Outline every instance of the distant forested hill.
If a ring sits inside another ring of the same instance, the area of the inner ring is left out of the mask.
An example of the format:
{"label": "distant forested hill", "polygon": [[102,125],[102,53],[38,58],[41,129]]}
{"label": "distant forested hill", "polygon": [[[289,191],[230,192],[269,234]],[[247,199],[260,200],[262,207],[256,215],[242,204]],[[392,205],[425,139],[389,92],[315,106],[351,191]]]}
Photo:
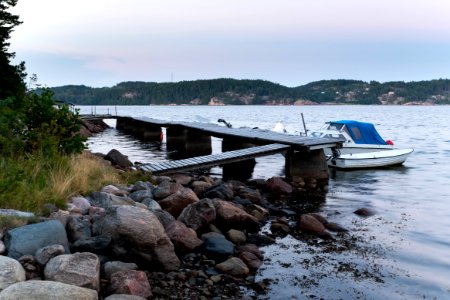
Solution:
{"label": "distant forested hill", "polygon": [[380,83],[375,81],[367,82],[355,80],[324,80],[310,83],[299,87],[291,88],[267,81],[257,80],[215,79],[209,80],[184,81],[173,83],[133,82],[123,82],[111,87],[93,88],[82,85],[70,85],[51,88],[58,99],[79,105],[116,105],[203,104],[219,105],[224,104],[244,105],[315,104],[332,104],[336,103],[349,104],[450,104],[450,80],[444,79],[415,82],[392,82]]}

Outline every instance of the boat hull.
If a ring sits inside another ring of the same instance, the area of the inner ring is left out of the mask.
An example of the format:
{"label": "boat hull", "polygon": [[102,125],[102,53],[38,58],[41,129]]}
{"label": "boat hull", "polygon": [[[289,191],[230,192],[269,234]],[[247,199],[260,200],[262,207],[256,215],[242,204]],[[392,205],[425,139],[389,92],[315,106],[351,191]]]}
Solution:
{"label": "boat hull", "polygon": [[414,150],[410,148],[408,149],[397,149],[360,153],[342,154],[337,157],[331,157],[328,161],[328,165],[331,167],[343,169],[354,169],[371,168],[384,167],[403,164],[407,158]]}

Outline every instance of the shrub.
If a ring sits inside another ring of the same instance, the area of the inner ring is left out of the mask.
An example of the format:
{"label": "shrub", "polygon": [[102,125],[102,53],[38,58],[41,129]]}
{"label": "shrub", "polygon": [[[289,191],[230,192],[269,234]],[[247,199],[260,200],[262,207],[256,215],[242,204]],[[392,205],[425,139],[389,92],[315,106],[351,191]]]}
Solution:
{"label": "shrub", "polygon": [[79,117],[78,111],[71,111],[69,105],[63,105],[57,106],[56,102],[53,98],[53,94],[50,90],[46,89],[39,95],[34,93],[29,93],[25,97],[17,99],[12,97],[5,100],[0,101],[0,153],[6,156],[19,156],[28,153],[39,153],[50,158],[60,154],[68,154],[81,153],[85,147],[84,144],[85,138],[80,135],[81,121]]}

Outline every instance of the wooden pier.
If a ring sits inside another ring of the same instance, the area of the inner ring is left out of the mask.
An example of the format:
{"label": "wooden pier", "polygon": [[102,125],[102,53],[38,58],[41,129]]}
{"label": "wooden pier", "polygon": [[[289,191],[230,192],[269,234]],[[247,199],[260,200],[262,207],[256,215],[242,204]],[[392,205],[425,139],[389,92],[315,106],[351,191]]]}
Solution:
{"label": "wooden pier", "polygon": [[[180,159],[156,164],[144,164],[139,167],[143,170],[158,174],[165,174],[222,165],[224,174],[240,174],[251,173],[254,166],[256,157],[278,153],[285,153],[285,173],[288,178],[300,177],[305,178],[328,179],[328,170],[324,148],[341,148],[343,140],[290,135],[254,128],[233,128],[207,123],[167,121],[143,117],[107,116],[99,116],[95,118],[113,118],[117,119],[116,129],[124,131],[146,141],[160,141],[163,133],[162,128],[166,128],[166,143],[168,151],[177,153]],[[222,138],[222,153],[212,154],[211,136]],[[89,119],[87,115],[82,118]]]}

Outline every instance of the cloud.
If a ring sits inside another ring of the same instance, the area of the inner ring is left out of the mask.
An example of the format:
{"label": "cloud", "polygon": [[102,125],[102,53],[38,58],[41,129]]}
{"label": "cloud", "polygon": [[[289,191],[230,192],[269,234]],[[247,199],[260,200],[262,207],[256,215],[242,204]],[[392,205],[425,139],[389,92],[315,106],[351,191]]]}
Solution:
{"label": "cloud", "polygon": [[[11,44],[19,59],[27,62],[28,68],[37,68],[32,72],[48,74],[49,84],[77,82],[90,79],[95,86],[120,80],[144,80],[161,81],[168,80],[173,72],[179,80],[222,77],[249,78],[261,78],[289,85],[295,85],[334,76],[368,80],[373,79],[383,81],[395,79],[400,80],[421,77],[448,77],[448,61],[450,29],[447,16],[450,4],[447,0],[375,0],[276,0],[153,0],[81,0],[77,1],[45,0],[20,0],[15,10],[24,22],[13,35]],[[69,68],[67,77],[53,76],[44,68],[56,70]],[[409,64],[410,72],[399,72]]]}

